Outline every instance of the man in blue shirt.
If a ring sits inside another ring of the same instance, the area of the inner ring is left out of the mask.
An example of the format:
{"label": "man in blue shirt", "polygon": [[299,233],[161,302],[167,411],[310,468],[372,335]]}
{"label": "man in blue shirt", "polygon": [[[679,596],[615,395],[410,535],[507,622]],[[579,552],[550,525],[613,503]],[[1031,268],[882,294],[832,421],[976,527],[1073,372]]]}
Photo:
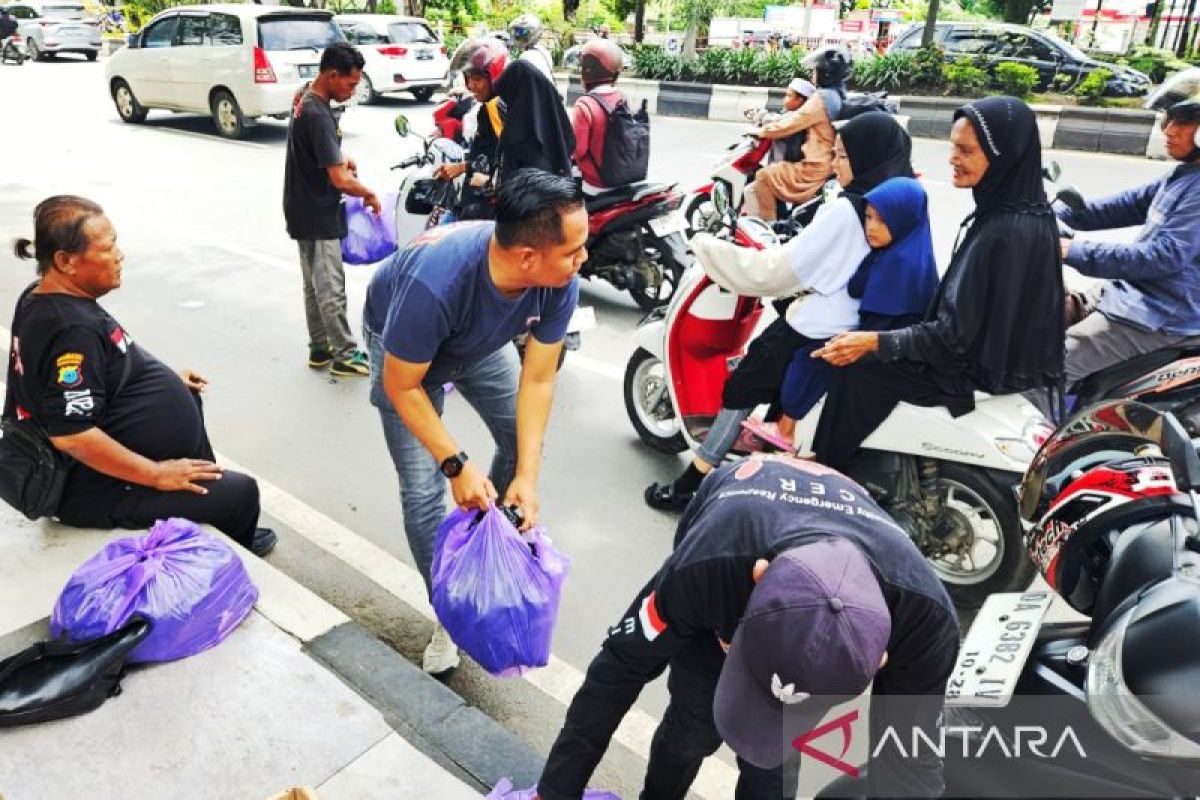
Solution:
{"label": "man in blue shirt", "polygon": [[[445,515],[445,483],[447,478],[458,507],[486,509],[493,501],[521,507],[526,528],[536,523],[538,511],[537,482],[543,437],[550,411],[559,355],[578,296],[578,270],[586,259],[587,217],[576,182],[535,170],[520,170],[505,182],[496,203],[496,222],[467,222],[429,230],[379,268],[370,283],[364,313],[364,335],[370,354],[371,402],[380,412],[387,444],[399,476],[405,530],[414,559],[428,587],[436,532]],[[497,448],[487,475],[470,459],[441,421],[445,382],[452,382],[485,421]],[[434,675],[458,666],[457,648],[439,625],[424,655],[424,669]],[[510,340],[523,333],[530,333],[521,366]]]}
{"label": "man in blue shirt", "polygon": [[1107,279],[1097,311],[1066,330],[1066,369],[1068,385],[1114,364],[1200,334],[1200,101],[1190,100],[1172,106],[1163,118],[1168,154],[1183,163],[1167,175],[1151,184],[1088,204],[1081,212],[1058,208],[1058,217],[1070,227],[1086,231],[1144,225],[1135,242],[1126,244],[1063,239],[1063,261],[1087,276]]}

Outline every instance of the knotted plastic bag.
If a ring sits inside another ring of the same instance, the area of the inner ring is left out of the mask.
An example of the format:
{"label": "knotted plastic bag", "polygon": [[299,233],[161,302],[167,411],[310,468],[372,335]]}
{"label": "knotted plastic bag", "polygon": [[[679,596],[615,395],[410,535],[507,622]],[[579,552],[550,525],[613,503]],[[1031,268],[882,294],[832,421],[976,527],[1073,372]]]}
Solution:
{"label": "knotted plastic bag", "polygon": [[148,620],[152,627],[149,636],[133,650],[127,662],[170,661],[199,653],[221,642],[245,619],[259,595],[236,552],[226,543],[185,519],[174,518],[157,522],[147,535],[124,538],[112,542],[77,569],[61,592],[51,617],[51,633],[56,639],[65,633],[72,641],[90,640],[115,631],[135,616]]}
{"label": "knotted plastic bag", "polygon": [[456,644],[493,675],[514,676],[548,663],[553,629],[556,620],[562,584],[568,571],[569,559],[554,548],[540,527],[527,534],[520,533],[494,505],[487,512],[454,510],[439,528],[432,569],[432,603],[438,618]]}
{"label": "knotted plastic bag", "polygon": [[397,241],[394,223],[394,213],[397,196],[393,193],[384,197],[381,203],[382,209],[381,214],[376,214],[364,205],[361,197],[347,197],[344,204],[347,227],[347,235],[341,240],[342,258],[345,263],[357,265],[377,263],[397,251]]}
{"label": "knotted plastic bag", "polygon": [[[536,786],[525,790],[515,790],[509,778],[502,778],[485,800],[532,800],[536,795]],[[586,789],[582,796],[582,800],[622,800],[619,796],[612,793],[590,789]]]}

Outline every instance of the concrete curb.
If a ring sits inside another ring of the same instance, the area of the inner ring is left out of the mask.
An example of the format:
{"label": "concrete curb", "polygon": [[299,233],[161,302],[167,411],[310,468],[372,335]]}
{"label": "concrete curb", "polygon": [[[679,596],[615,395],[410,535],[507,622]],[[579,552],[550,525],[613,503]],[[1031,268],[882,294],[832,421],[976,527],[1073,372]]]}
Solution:
{"label": "concrete curb", "polygon": [[[1113,109],[1043,104],[1030,104],[1037,115],[1042,147],[1121,155],[1139,155],[1157,159],[1167,158],[1156,112],[1130,109]],[[743,122],[745,109],[767,106],[773,109],[782,106],[782,89],[731,85],[621,79],[620,86],[636,105],[646,98],[651,113],[717,121]],[[955,110],[970,99],[929,96],[893,96],[900,103],[901,113],[910,117],[909,130],[913,136],[944,139],[948,137]],[[556,83],[570,105],[583,95],[578,74],[556,74]]]}
{"label": "concrete curb", "polygon": [[517,787],[531,786],[538,781],[545,760],[521,739],[479,710],[467,704],[461,696],[422,670],[356,623],[349,622],[338,626],[308,643],[305,648],[309,655],[330,669],[381,712],[390,725],[399,732],[412,732],[438,755],[447,760],[481,787],[493,787],[502,778],[510,776]]}

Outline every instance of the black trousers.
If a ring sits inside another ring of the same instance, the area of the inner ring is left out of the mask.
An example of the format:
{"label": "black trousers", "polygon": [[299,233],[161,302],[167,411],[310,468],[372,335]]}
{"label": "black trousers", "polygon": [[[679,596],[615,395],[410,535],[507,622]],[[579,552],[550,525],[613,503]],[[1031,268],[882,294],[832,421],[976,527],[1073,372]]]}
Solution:
{"label": "black trousers", "polygon": [[753,408],[761,404],[776,403],[793,355],[797,348],[812,344],[812,340],[796,332],[783,317],[778,317],[750,345],[745,356],[727,380],[723,390],[722,407],[737,410]]}
{"label": "black trousers", "polygon": [[[670,701],[652,740],[647,772],[641,800],[684,800],[705,758],[716,752],[722,742],[713,717],[714,696],[724,657],[714,636],[711,641],[697,639],[672,658],[668,680]],[[733,800],[780,800],[794,797],[798,781],[797,762],[776,770],[763,770],[738,758],[739,778]]]}
{"label": "black trousers", "polygon": [[[220,479],[200,484],[209,491],[204,495],[186,491],[165,492],[141,485],[125,484],[110,480],[111,494],[84,498],[65,497],[57,518],[64,524],[75,527],[145,529],[162,519],[180,517],[202,525],[210,525],[247,548],[252,542],[260,514],[260,493],[256,480],[243,473],[226,471]],[[189,457],[213,461],[215,456],[205,430],[199,453]],[[202,402],[198,394],[193,397],[202,416]]]}
{"label": "black trousers", "polygon": [[974,409],[973,393],[965,382],[954,380],[943,374],[933,372],[914,362],[883,362],[871,355],[852,365],[832,370],[828,394],[814,438],[813,448],[818,461],[843,472],[864,440],[874,432],[901,401],[923,406],[945,405],[955,417]]}

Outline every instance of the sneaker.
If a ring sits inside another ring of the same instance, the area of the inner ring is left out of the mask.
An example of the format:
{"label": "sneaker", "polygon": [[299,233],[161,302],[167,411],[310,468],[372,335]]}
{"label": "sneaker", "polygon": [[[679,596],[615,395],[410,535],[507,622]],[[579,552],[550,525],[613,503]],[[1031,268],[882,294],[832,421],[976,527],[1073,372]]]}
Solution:
{"label": "sneaker", "polygon": [[347,358],[335,361],[329,370],[331,374],[337,376],[370,376],[368,355],[361,351],[356,351]]}
{"label": "sneaker", "polygon": [[321,347],[310,347],[308,366],[313,369],[319,369],[327,367],[333,360],[333,350],[327,346]]}
{"label": "sneaker", "polygon": [[272,552],[277,543],[277,535],[272,529],[260,527],[255,530],[253,539],[249,549],[256,556],[263,557]]}
{"label": "sneaker", "polygon": [[424,672],[436,676],[441,676],[452,671],[458,667],[460,663],[459,651],[448,633],[440,624],[436,624],[430,641],[424,651],[422,665]]}

